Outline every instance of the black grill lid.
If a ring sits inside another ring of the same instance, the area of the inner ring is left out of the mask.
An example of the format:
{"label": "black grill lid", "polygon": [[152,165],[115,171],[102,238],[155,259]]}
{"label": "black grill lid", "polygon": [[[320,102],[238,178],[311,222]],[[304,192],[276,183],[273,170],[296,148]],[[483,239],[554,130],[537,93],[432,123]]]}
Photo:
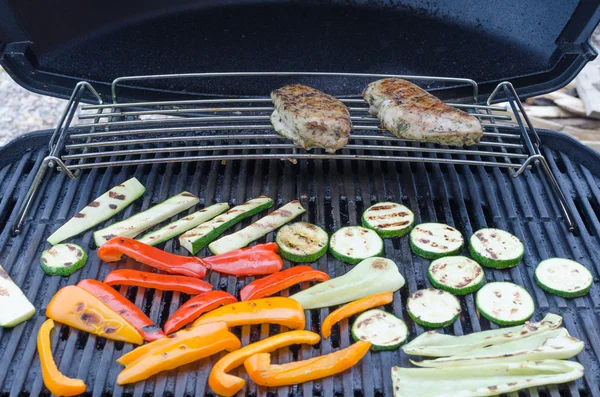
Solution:
{"label": "black grill lid", "polygon": [[[117,77],[129,75],[226,71],[295,71],[352,72],[467,77],[481,83],[481,95],[489,94],[498,81],[511,80],[523,97],[554,90],[570,81],[585,64],[598,55],[587,40],[600,19],[600,2],[593,0],[472,1],[368,0],[290,1],[218,0],[143,0],[82,2],[78,0],[43,1],[0,0],[0,64],[25,88],[48,95],[67,97],[78,80],[89,80],[108,99],[110,81]],[[233,92],[209,82],[157,82],[162,88],[204,93],[261,94],[270,89],[249,79],[232,85]],[[129,92],[130,98],[148,98],[159,95],[157,91],[135,90]],[[355,93],[357,88],[341,85],[338,94]],[[455,97],[469,98],[465,90],[455,92]]]}

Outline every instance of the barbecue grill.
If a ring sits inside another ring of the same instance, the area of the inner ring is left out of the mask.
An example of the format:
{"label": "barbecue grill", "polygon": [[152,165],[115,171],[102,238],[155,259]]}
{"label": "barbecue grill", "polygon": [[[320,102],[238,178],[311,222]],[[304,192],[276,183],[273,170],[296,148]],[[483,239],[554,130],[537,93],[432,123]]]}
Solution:
{"label": "barbecue grill", "polygon": [[[415,212],[416,222],[435,221],[451,224],[468,237],[478,228],[497,227],[514,233],[525,243],[524,263],[510,270],[486,270],[487,281],[513,281],[529,290],[536,302],[535,321],[550,311],[561,315],[569,332],[587,345],[577,358],[586,368],[585,378],[571,384],[534,388],[518,394],[534,396],[600,396],[600,154],[557,132],[534,129],[519,99],[563,86],[596,54],[586,41],[600,17],[600,5],[590,1],[548,3],[532,17],[533,4],[502,3],[472,11],[460,4],[431,3],[425,11],[407,3],[357,5],[273,2],[269,8],[243,1],[201,5],[144,3],[144,15],[131,4],[124,5],[118,22],[109,22],[104,3],[82,25],[79,13],[60,13],[65,22],[49,31],[56,10],[43,5],[34,12],[25,4],[0,0],[0,61],[15,80],[33,91],[70,98],[56,130],[31,132],[0,149],[0,262],[39,310],[34,318],[12,329],[0,329],[0,396],[45,394],[34,341],[50,299],[59,288],[85,278],[101,279],[114,268],[143,268],[131,260],[105,264],[98,259],[90,230],[72,241],[90,250],[88,265],[67,278],[47,277],[37,263],[49,234],[95,197],[133,175],[148,189],[144,196],[105,224],[127,217],[185,189],[199,196],[203,206],[218,202],[238,204],[264,193],[280,205],[297,198],[307,210],[305,219],[332,232],[346,225],[359,225],[362,211],[379,200],[402,202]],[[402,141],[383,131],[359,95],[366,83],[387,76],[399,76],[415,82],[480,119],[485,129],[481,144],[462,148]],[[116,386],[117,358],[132,347],[62,326],[53,335],[54,356],[63,374],[84,379],[90,395],[211,395],[207,380],[214,356],[126,387]],[[268,117],[273,108],[267,93],[288,82],[302,82],[336,95],[349,106],[354,127],[349,145],[335,154],[299,149],[272,131]],[[392,396],[391,365],[410,366],[407,356],[399,350],[368,354],[355,368],[336,376],[291,387],[263,389],[248,381],[240,396]],[[540,260],[555,256],[572,258],[584,264],[595,276],[589,296],[568,300],[544,293],[534,282],[533,271]],[[431,285],[426,275],[428,261],[412,254],[406,238],[385,239],[385,256],[395,261],[408,282],[387,309],[408,322],[411,339],[426,330],[410,320],[404,309],[408,293]],[[187,297],[177,293],[122,287],[121,291],[161,326]],[[352,343],[347,320],[318,345],[279,350],[273,361],[286,362],[324,354]],[[462,334],[498,327],[476,313],[473,294],[461,297],[462,317],[442,332]],[[286,52],[284,43],[300,31],[307,42],[317,38],[338,64],[328,59],[297,61],[319,48],[297,40]],[[206,278],[216,287],[234,294],[253,279],[209,274]],[[244,345],[280,331],[278,326],[261,325],[236,329]],[[350,267],[327,255],[313,265],[335,277],[345,273]],[[495,55],[468,58],[458,44],[435,47],[442,27],[450,41],[454,39],[474,53]],[[307,315],[307,328],[317,332],[329,309],[320,309]],[[381,37],[399,37],[397,42],[378,41],[366,43],[366,30],[380,27]],[[337,29],[347,36],[324,39],[312,30]],[[186,254],[175,239],[163,244],[166,251]],[[364,22],[350,30],[337,20],[342,17]],[[449,71],[434,62],[436,52],[421,49],[433,45]],[[172,29],[171,41],[153,31],[160,27]],[[278,52],[279,59],[265,56],[265,42]],[[215,42],[191,34],[200,26]],[[224,45],[239,49],[237,56],[223,55]],[[407,61],[396,52],[419,54],[416,61]],[[410,41],[417,26],[422,33],[421,43]],[[518,10],[538,22],[524,25]],[[260,214],[237,225],[235,231],[258,219]],[[273,241],[272,232],[258,242]],[[516,123],[509,123],[510,112],[515,113]],[[283,293],[293,294],[307,284]],[[489,25],[479,27],[476,17]],[[300,29],[308,22],[315,29]]]}

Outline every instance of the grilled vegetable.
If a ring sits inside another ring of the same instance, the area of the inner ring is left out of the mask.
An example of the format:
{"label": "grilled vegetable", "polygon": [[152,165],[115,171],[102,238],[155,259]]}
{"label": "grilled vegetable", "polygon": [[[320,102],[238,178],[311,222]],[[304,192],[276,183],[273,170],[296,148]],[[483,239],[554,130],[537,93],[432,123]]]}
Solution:
{"label": "grilled vegetable", "polygon": [[177,291],[191,295],[195,295],[212,290],[212,285],[202,280],[192,277],[173,275],[167,275],[127,269],[119,269],[111,272],[104,278],[104,283],[110,286],[118,285],[135,286],[146,288],[150,288],[165,291]]}
{"label": "grilled vegetable", "polygon": [[374,230],[383,238],[400,237],[408,233],[414,225],[414,215],[412,211],[403,205],[391,202],[382,202],[371,206],[362,214],[362,225],[367,228]]}
{"label": "grilled vegetable", "polygon": [[454,322],[460,314],[461,310],[460,303],[456,297],[445,291],[437,289],[430,288],[417,291],[408,298],[407,305],[407,309],[410,316],[416,323],[428,327],[436,328],[448,326]]}
{"label": "grilled vegetable", "polygon": [[492,268],[503,269],[513,267],[519,264],[524,254],[524,247],[520,240],[515,236],[505,231],[498,229],[482,229],[475,232],[469,241],[469,250],[473,258],[479,263],[484,266]]}
{"label": "grilled vegetable", "polygon": [[278,248],[277,244],[273,243],[268,243],[264,244],[260,244],[250,247],[236,250],[202,259],[203,261],[212,271],[216,271],[223,274],[233,275],[238,277],[263,275],[277,272],[282,269],[283,263],[281,257],[277,254]]}
{"label": "grilled vegetable", "polygon": [[369,84],[363,93],[363,97],[370,106],[369,112],[381,120],[382,127],[391,132],[399,138],[457,146],[470,145],[478,143],[483,135],[482,125],[476,117],[446,104],[436,97],[411,82],[397,78],[384,78]]}
{"label": "grilled vegetable", "polygon": [[319,90],[300,84],[290,84],[270,92],[275,108],[270,118],[274,128],[281,135],[292,140],[297,145],[306,149],[315,148],[323,148],[328,152],[332,153],[346,145],[350,135],[351,127],[350,114],[343,102],[338,99]]}
{"label": "grilled vegetable", "polygon": [[196,257],[189,257],[172,254],[129,238],[123,237],[115,237],[99,248],[97,252],[100,259],[106,262],[115,262],[120,260],[122,255],[126,255],[134,260],[168,273],[179,274],[187,276],[201,278],[205,276],[207,269],[203,260]]}
{"label": "grilled vegetable", "polygon": [[205,222],[206,222],[229,209],[229,205],[226,203],[218,203],[193,213],[177,220],[157,230],[148,233],[137,239],[137,240],[149,245],[153,246],[165,241],[169,240]]}
{"label": "grilled vegetable", "polygon": [[50,302],[46,310],[47,317],[59,322],[84,331],[110,339],[123,341],[135,344],[143,344],[143,339],[139,332],[116,312],[108,307],[92,294],[81,288],[74,286],[66,286],[58,291]]}
{"label": "grilled vegetable", "polygon": [[243,288],[240,292],[240,300],[245,301],[266,297],[286,289],[296,284],[309,281],[317,281],[322,282],[330,279],[328,274],[314,269],[309,266],[297,266],[270,275],[254,281]]}
{"label": "grilled vegetable", "polygon": [[562,323],[562,317],[549,313],[542,321],[536,323],[526,322],[524,325],[520,325],[509,328],[503,328],[473,333],[468,335],[455,336],[446,334],[441,334],[434,331],[427,332],[420,335],[407,344],[402,347],[403,351],[408,354],[412,355],[436,357],[443,357],[450,356],[466,352],[483,347],[505,344],[509,342],[531,337],[560,327]]}
{"label": "grilled vegetable", "polygon": [[565,258],[551,258],[540,262],[535,271],[535,279],[538,285],[546,291],[567,298],[571,298],[583,296],[587,294],[591,288],[593,281],[593,277],[589,270],[579,263]]}
{"label": "grilled vegetable", "polygon": [[23,293],[19,287],[14,283],[6,271],[0,266],[0,296],[0,327],[11,328],[31,318],[36,312],[35,308]]}
{"label": "grilled vegetable", "polygon": [[223,214],[190,230],[179,237],[179,241],[182,246],[194,255],[201,249],[217,238],[220,234],[245,218],[250,217],[267,209],[273,205],[273,200],[265,196],[261,196],[235,207]]}
{"label": "grilled vegetable", "polygon": [[194,321],[204,313],[209,312],[221,306],[237,302],[237,299],[232,295],[223,291],[207,291],[196,296],[190,299],[175,311],[167,321],[164,326],[165,333],[170,334],[175,331]]}
{"label": "grilled vegetable", "polygon": [[302,263],[311,263],[317,260],[327,252],[329,239],[327,233],[321,228],[315,225],[305,222],[297,222],[292,224],[283,226],[277,233],[276,240],[280,250],[280,255],[284,258],[293,262]]}
{"label": "grilled vegetable", "polygon": [[213,254],[221,254],[244,247],[295,218],[305,212],[305,210],[298,200],[294,200],[269,214],[252,224],[241,230],[211,243],[208,247]]}
{"label": "grilled vegetable", "polygon": [[235,395],[245,384],[245,379],[226,373],[241,365],[249,358],[254,355],[260,353],[270,353],[280,348],[296,344],[307,344],[314,345],[320,341],[319,335],[308,331],[300,330],[281,333],[243,347],[226,355],[217,362],[211,370],[208,382],[212,390],[218,395],[228,397]]}
{"label": "grilled vegetable", "polygon": [[192,194],[187,192],[182,192],[150,208],[131,217],[94,232],[94,239],[97,246],[99,247],[115,237],[126,237],[133,238],[146,230],[199,203],[199,198]]}
{"label": "grilled vegetable", "polygon": [[367,258],[378,256],[382,254],[383,250],[383,241],[375,231],[358,226],[343,227],[337,231],[331,236],[330,245],[330,251],[333,256],[341,261],[352,264],[356,264]]}
{"label": "grilled vegetable", "polygon": [[439,223],[424,223],[414,227],[410,234],[410,245],[414,253],[426,259],[436,259],[447,256],[453,256],[459,254],[463,248],[464,242],[462,235],[458,230],[448,225]]}
{"label": "grilled vegetable", "polygon": [[561,360],[546,360],[542,361],[526,361],[518,363],[497,363],[468,366],[453,368],[408,368],[392,367],[393,388],[395,397],[415,396],[424,397],[451,397],[455,396],[470,397],[493,396],[532,387],[546,385],[565,383],[581,378],[585,372],[582,365],[576,362]]}
{"label": "grilled vegetable", "polygon": [[404,286],[405,281],[394,262],[387,258],[367,258],[357,265],[344,275],[316,285],[291,296],[295,300],[306,310],[332,306],[342,304],[383,292],[393,292]]}
{"label": "grilled vegetable", "polygon": [[456,295],[464,295],[478,290],[484,284],[484,272],[480,265],[468,258],[463,256],[453,256],[449,257],[445,257],[434,260],[430,265],[428,271],[428,276],[432,284],[436,287]]}
{"label": "grilled vegetable", "polygon": [[90,203],[73,217],[53,233],[47,240],[48,243],[54,245],[83,232],[114,216],[142,195],[145,191],[145,187],[135,178],[131,178],[123,183],[114,187]]}
{"label": "grilled vegetable", "polygon": [[162,338],[166,336],[159,327],[154,324],[140,309],[118,292],[106,284],[96,280],[88,279],[84,279],[77,284],[77,287],[81,288],[92,294],[108,307],[120,315],[140,333],[146,341],[153,341]]}
{"label": "grilled vegetable", "polygon": [[565,327],[537,334],[527,338],[515,340],[504,344],[474,349],[466,352],[448,357],[439,358],[434,360],[410,361],[415,365],[423,367],[449,367],[510,362],[535,361],[550,359],[568,359],[580,353],[584,347],[584,343],[576,338],[571,337]]}
{"label": "grilled vegetable", "polygon": [[272,387],[284,386],[302,383],[334,375],[342,372],[357,364],[366,354],[371,346],[369,342],[360,341],[348,347],[329,354],[301,361],[277,365],[271,365],[271,358],[269,353],[260,353],[252,356],[245,361],[244,365],[248,374],[252,381],[261,386]]}
{"label": "grilled vegetable", "polygon": [[235,303],[221,307],[203,315],[193,323],[194,327],[204,324],[218,321],[222,321],[227,323],[229,327],[267,323],[270,324],[278,324],[293,329],[302,329],[305,325],[305,318],[304,311],[300,305],[292,299],[281,297],[274,297]]}
{"label": "grilled vegetable", "polygon": [[371,350],[395,350],[406,341],[409,332],[406,323],[392,314],[377,309],[373,309],[365,312],[358,316],[352,327],[352,335],[355,341],[366,341],[371,343]]}
{"label": "grilled vegetable", "polygon": [[333,325],[344,319],[369,309],[391,303],[393,300],[393,292],[383,292],[378,294],[377,294],[353,301],[339,308],[332,312],[326,317],[321,326],[321,333],[326,340],[331,334],[331,330]]}
{"label": "grilled vegetable", "polygon": [[40,265],[47,275],[52,275],[68,276],[70,275],[84,266],[87,260],[87,253],[78,245],[69,243],[65,244],[57,244],[50,248],[43,251],[40,260]]}
{"label": "grilled vegetable", "polygon": [[478,291],[476,297],[476,305],[479,312],[486,318],[491,321],[500,325],[515,325],[522,324],[532,316],[534,312],[534,302],[529,293],[522,287],[509,282],[495,282],[487,284]]}
{"label": "grilled vegetable", "polygon": [[40,360],[43,380],[46,387],[53,395],[62,396],[73,396],[83,394],[86,390],[86,384],[80,379],[75,379],[69,378],[62,374],[59,370],[52,355],[52,349],[50,337],[50,333],[54,327],[54,320],[48,319],[42,325],[38,332],[37,339],[37,349]]}
{"label": "grilled vegetable", "polygon": [[[117,377],[117,384],[122,385],[141,381],[163,371],[170,370],[215,354],[224,350],[229,351],[236,350],[241,347],[240,340],[227,329],[227,325],[223,323],[212,323],[186,331],[181,331],[167,338],[150,343],[132,351],[121,358],[120,363],[126,366]],[[139,349],[143,351],[136,353]]]}

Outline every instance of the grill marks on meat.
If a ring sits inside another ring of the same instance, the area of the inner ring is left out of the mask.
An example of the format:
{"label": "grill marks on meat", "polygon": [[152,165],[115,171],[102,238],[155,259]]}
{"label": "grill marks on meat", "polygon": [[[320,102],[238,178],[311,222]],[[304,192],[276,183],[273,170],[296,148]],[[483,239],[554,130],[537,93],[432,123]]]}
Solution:
{"label": "grill marks on meat", "polygon": [[271,121],[275,130],[283,136],[291,140],[296,144],[306,149],[315,148],[322,148],[331,153],[341,148],[347,144],[352,126],[348,109],[340,100],[319,90],[300,84],[290,84],[271,92],[271,98],[276,108],[271,116]]}
{"label": "grill marks on meat", "polygon": [[483,134],[482,126],[478,119],[467,113],[448,105],[411,82],[396,78],[387,78],[370,83],[363,93],[363,97],[370,106],[369,112],[379,118],[384,128],[400,138],[456,146],[471,145],[479,142]]}

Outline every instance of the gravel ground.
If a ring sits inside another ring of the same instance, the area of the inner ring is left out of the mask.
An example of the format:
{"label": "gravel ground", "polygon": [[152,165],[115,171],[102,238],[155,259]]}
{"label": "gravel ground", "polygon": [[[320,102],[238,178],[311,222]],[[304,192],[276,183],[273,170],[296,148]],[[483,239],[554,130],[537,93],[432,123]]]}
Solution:
{"label": "gravel ground", "polygon": [[39,95],[28,91],[14,82],[4,70],[0,66],[0,146],[4,144],[11,139],[27,132],[43,129],[54,128],[66,104],[65,100]]}

